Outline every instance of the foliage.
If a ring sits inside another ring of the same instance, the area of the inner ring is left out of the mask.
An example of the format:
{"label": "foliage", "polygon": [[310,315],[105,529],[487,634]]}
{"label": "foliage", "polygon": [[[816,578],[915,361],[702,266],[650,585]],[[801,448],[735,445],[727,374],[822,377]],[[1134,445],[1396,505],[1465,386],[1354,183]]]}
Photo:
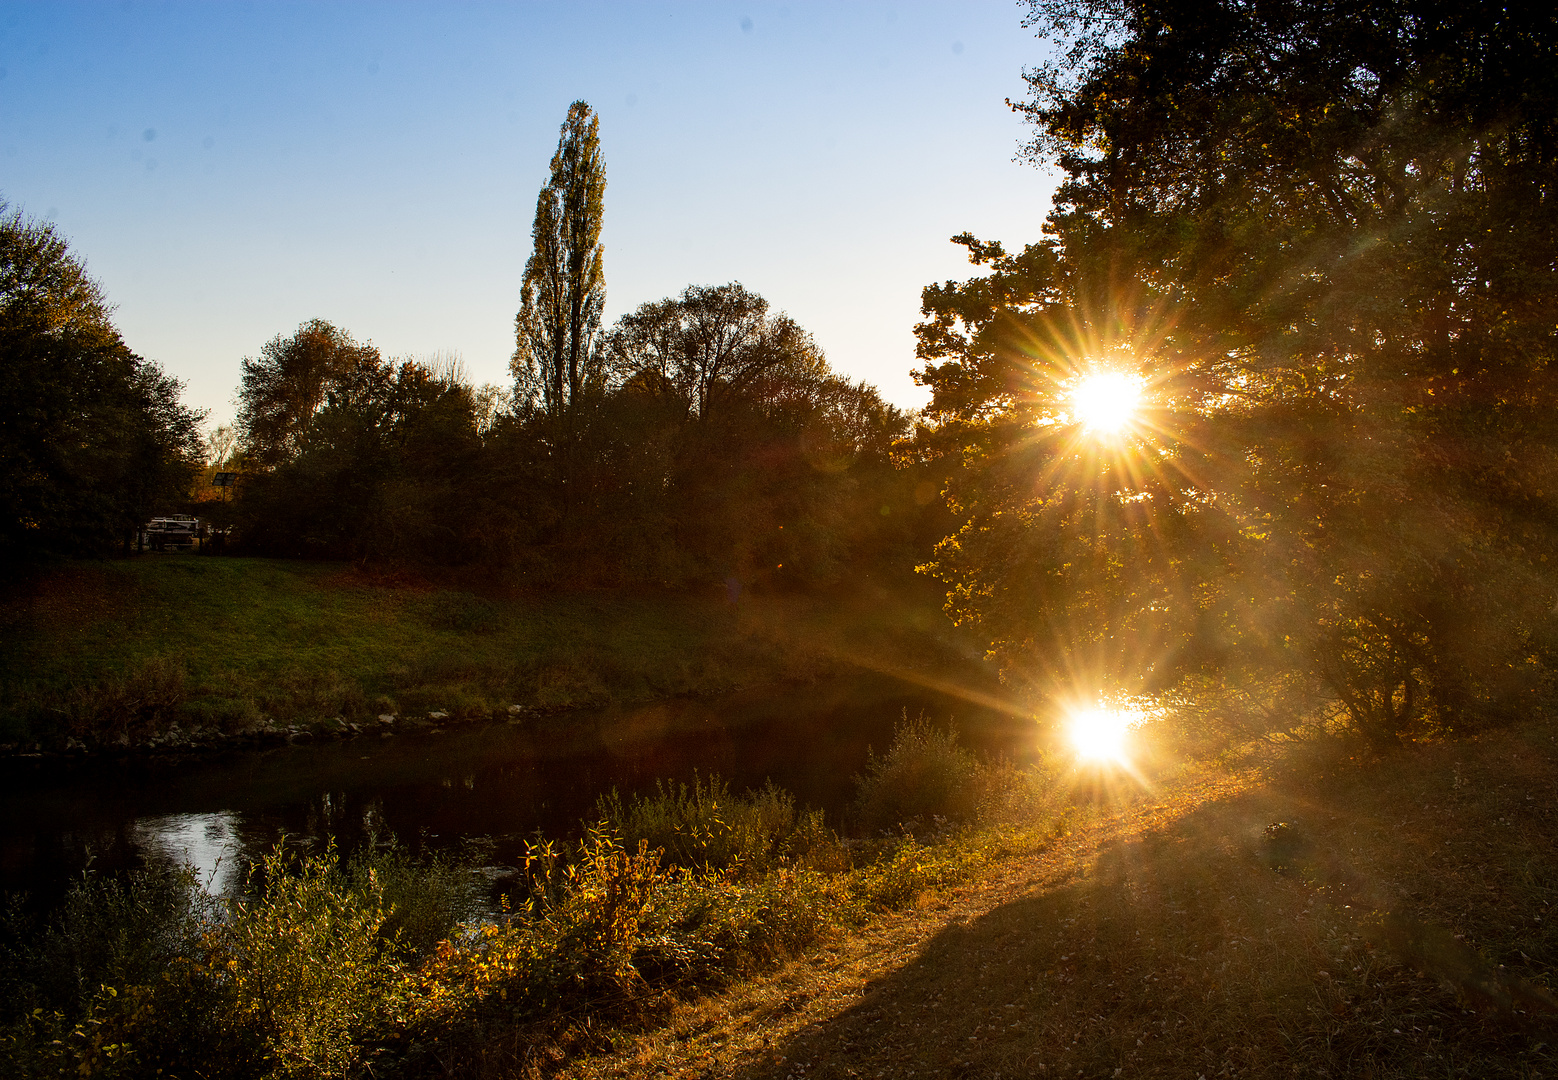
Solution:
{"label": "foliage", "polygon": [[735,794],[715,777],[628,801],[613,797],[601,804],[629,828],[668,835],[666,850],[602,822],[574,841],[532,840],[521,868],[523,903],[517,911],[484,908],[473,864],[483,853],[416,859],[390,839],[342,860],[332,845],[315,854],[291,844],[277,845],[252,867],[244,894],[213,901],[190,873],[156,866],[118,883],[86,876],[44,927],[33,926],[15,905],[0,923],[0,1051],[19,1077],[80,1073],[130,1077],[164,1075],[192,1060],[232,1077],[342,1076],[393,1071],[410,1075],[458,1073],[554,1024],[616,1022],[639,1015],[666,990],[714,986],[789,955],[832,930],[860,925],[876,911],[899,908],[1012,849],[1005,832],[943,834],[928,843],[905,837],[844,845],[812,814],[796,814],[791,795],[773,787]]}
{"label": "foliage", "polygon": [[362,1048],[395,1019],[408,989],[405,978],[381,934],[388,917],[382,887],[371,864],[356,880],[344,873],[334,850],[297,859],[279,844],[253,869],[252,898],[231,901],[226,923],[212,938],[214,969],[224,971],[233,996],[233,1022],[258,1034],[268,1049],[270,1076],[355,1076],[361,1063]]}
{"label": "foliage", "polygon": [[690,286],[678,297],[644,304],[621,319],[611,333],[608,345],[611,366],[624,380],[634,382],[643,394],[670,397],[681,417],[707,417],[718,410],[720,398],[737,396],[777,366],[815,364],[816,348],[788,316],[770,317],[767,301],[734,282],[725,286]]}
{"label": "foliage", "polygon": [[[350,351],[350,372],[324,386],[319,405],[287,431],[287,455],[272,470],[247,476],[237,510],[242,542],[247,548],[282,554],[366,558],[393,558],[461,564],[481,551],[472,504],[480,496],[467,482],[480,454],[475,393],[457,369],[412,362],[385,363],[367,346]],[[246,440],[259,439],[250,428]]]}
{"label": "foliage", "polygon": [[382,363],[378,350],[370,344],[359,344],[343,331],[322,320],[316,319],[303,323],[291,337],[277,336],[260,349],[260,356],[242,360],[242,374],[238,397],[239,409],[235,422],[246,459],[261,468],[271,468],[294,460],[303,449],[302,442],[311,422],[332,396],[350,398],[357,396],[363,383],[374,380]]}
{"label": "foliage", "polygon": [[516,382],[516,400],[524,407],[537,408],[555,423],[565,423],[568,414],[579,407],[587,393],[598,393],[604,377],[598,333],[605,300],[603,248],[599,241],[603,217],[605,170],[599,143],[599,120],[587,103],[578,100],[570,106],[551,165],[550,177],[539,193],[532,235],[534,247],[524,273],[521,309],[516,317],[516,350],[510,366]]}
{"label": "foliage", "polygon": [[797,812],[792,795],[769,782],[759,790],[734,794],[717,774],[706,778],[695,776],[692,785],[658,782],[654,795],[631,795],[625,800],[614,790],[597,801],[596,816],[630,847],[643,843],[661,852],[666,864],[688,868],[760,875],[781,864],[810,855],[814,848],[830,842],[831,835],[823,824],[821,812],[810,809]]}
{"label": "foliage", "polygon": [[908,422],[871,387],[836,375],[807,331],[739,284],[688,287],[680,295],[640,306],[607,333],[601,327],[605,288],[600,237],[605,181],[597,118],[585,102],[574,102],[563,125],[548,181],[540,193],[516,334],[512,392],[469,385],[456,363],[392,362],[323,320],[312,320],[245,361],[238,425],[247,469],[231,511],[239,549],[268,554],[356,559],[367,563],[481,567],[527,587],[717,584],[735,591],[756,586],[813,588],[835,584],[850,570],[907,573],[930,498],[891,455]]}
{"label": "foliage", "polygon": [[[1288,670],[1339,703],[1352,725],[1384,746],[1413,731],[1466,724],[1526,708],[1550,682],[1555,438],[1549,367],[1554,351],[1554,152],[1552,65],[1530,61],[1558,50],[1553,17],[1441,4],[1033,3],[1033,18],[1072,59],[1030,72],[1034,158],[1057,160],[1065,175],[1043,240],[1015,254],[967,235],[957,238],[989,275],[925,290],[918,378],[933,391],[918,450],[940,473],[961,523],[929,568],[949,584],[948,610],[985,631],[1007,671],[1057,700],[1107,689],[1155,693],[1218,677],[1245,684]],[[1087,434],[1070,414],[1069,392],[1100,366],[1142,378],[1147,402],[1133,428],[1112,440]]]}
{"label": "foliage", "polygon": [[897,831],[922,834],[949,823],[971,823],[979,807],[985,768],[975,756],[958,745],[956,731],[937,729],[924,715],[910,721],[906,715],[896,729],[892,743],[882,757],[871,753],[864,774],[856,779],[857,795],[850,813],[857,826],[869,834]]}
{"label": "foliage", "polygon": [[[738,285],[692,290],[629,315],[611,337],[615,381],[579,398],[562,418],[523,403],[495,419],[456,365],[381,362],[369,347],[342,347],[343,375],[316,380],[317,404],[296,412],[282,440],[247,427],[250,467],[233,508],[240,549],[275,554],[358,559],[367,562],[481,566],[529,584],[581,583],[681,585],[697,581],[814,586],[836,582],[848,566],[907,566],[918,507],[912,482],[891,461],[892,442],[905,431],[904,417],[869,387],[835,375],[807,333]],[[278,357],[311,356],[318,341],[351,339],[317,321],[267,348]],[[267,395],[285,403],[295,380],[277,375]],[[648,347],[647,319],[669,353]]]}
{"label": "foliage", "polygon": [[110,320],[106,297],[52,225],[29,221],[0,201],[0,559],[34,558],[46,554],[102,554],[116,543],[128,548],[135,530],[153,515],[181,509],[200,460],[199,415],[178,402],[182,385],[128,349]]}

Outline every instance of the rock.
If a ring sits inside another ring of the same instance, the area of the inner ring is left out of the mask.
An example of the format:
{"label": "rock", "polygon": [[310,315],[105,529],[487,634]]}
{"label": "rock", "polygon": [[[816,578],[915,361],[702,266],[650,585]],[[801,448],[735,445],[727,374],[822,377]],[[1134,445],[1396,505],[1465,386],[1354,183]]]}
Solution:
{"label": "rock", "polygon": [[507,707],[507,712],[513,715],[521,714],[525,711],[524,707],[516,704],[512,704]]}
{"label": "rock", "polygon": [[66,739],[65,748],[68,751],[85,751],[87,746],[79,739],[75,737],[70,737]]}
{"label": "rock", "polygon": [[445,711],[433,711],[428,714],[430,720],[440,721],[448,718],[449,713]]}
{"label": "rock", "polygon": [[396,720],[396,716],[393,714],[388,713],[378,715],[377,719],[382,723],[389,724],[393,724]]}

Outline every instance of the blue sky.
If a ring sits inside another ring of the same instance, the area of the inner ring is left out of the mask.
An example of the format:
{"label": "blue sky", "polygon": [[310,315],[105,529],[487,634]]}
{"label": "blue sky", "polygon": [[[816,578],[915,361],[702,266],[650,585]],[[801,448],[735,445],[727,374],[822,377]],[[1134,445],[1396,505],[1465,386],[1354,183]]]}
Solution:
{"label": "blue sky", "polygon": [[504,382],[535,200],[569,102],[582,97],[598,110],[608,178],[604,227],[609,319],[691,285],[741,281],[813,332],[836,369],[870,381],[901,406],[924,402],[909,375],[921,287],[972,272],[948,237],[963,230],[1017,244],[1038,238],[1054,182],[1046,172],[1012,160],[1027,131],[1003,103],[1023,96],[1022,70],[1044,54],[1013,0],[942,3],[141,3],[0,3],[0,194],[30,217],[52,219],[106,289],[128,344],[187,382],[186,401],[229,419],[242,357],[309,318],[326,318],[395,357],[457,352],[476,381]]}

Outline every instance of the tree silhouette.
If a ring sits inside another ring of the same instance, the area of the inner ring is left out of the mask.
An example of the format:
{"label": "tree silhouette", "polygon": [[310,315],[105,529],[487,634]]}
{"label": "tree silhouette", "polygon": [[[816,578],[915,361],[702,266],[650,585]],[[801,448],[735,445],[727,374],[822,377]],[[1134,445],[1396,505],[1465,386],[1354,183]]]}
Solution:
{"label": "tree silhouette", "polygon": [[129,350],[110,321],[104,294],[52,225],[29,221],[0,202],[0,558],[24,557],[47,553],[98,553],[116,541],[127,547],[136,529],[154,514],[182,509],[200,459],[199,414],[180,403],[181,384]]}
{"label": "tree silhouette", "polygon": [[[1057,661],[1079,639],[1103,656],[1085,677],[1133,690],[1292,674],[1330,699],[1359,730],[1385,744],[1425,724],[1453,725],[1517,708],[1548,681],[1552,658],[1558,430],[1551,373],[1558,322],[1558,167],[1558,17],[1482,5],[1314,0],[1290,4],[1034,0],[1031,21],[1058,43],[1057,62],[1030,72],[1034,156],[1058,162],[1064,174],[1045,240],[1019,253],[960,237],[991,275],[925,290],[920,379],[934,391],[922,443],[940,461],[965,524],[937,559],[955,614],[983,622],[1011,671],[1054,684],[1079,678]],[[1114,447],[1091,446],[1066,424],[1067,396],[1084,366],[1121,365],[1145,380],[1149,400],[1129,439]]]}
{"label": "tree silhouette", "polygon": [[319,318],[303,323],[290,338],[278,335],[263,347],[258,357],[243,359],[236,424],[240,433],[240,444],[248,461],[263,468],[273,468],[296,457],[311,422],[332,392],[370,375],[381,364],[378,350],[370,344],[358,344],[350,335]]}

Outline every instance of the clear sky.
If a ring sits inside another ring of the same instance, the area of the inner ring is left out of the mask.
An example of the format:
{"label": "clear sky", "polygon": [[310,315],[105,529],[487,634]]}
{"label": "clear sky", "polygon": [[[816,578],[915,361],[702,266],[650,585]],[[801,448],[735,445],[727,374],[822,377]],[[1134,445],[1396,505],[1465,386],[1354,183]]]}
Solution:
{"label": "clear sky", "polygon": [[912,408],[926,399],[909,375],[921,287],[972,272],[950,236],[964,230],[1018,244],[1038,238],[1054,183],[1047,173],[1012,159],[1028,132],[1003,101],[1023,98],[1022,70],[1039,62],[1045,45],[1020,24],[1025,10],[1012,0],[923,3],[417,3],[22,3],[0,0],[0,194],[30,217],[51,219],[105,287],[128,345],[187,382],[186,401],[230,419],[241,358],[311,317],[325,318],[394,357],[458,352],[475,381],[505,382],[534,207],[569,102],[582,97],[598,110],[608,180],[604,224],[609,320],[688,285],[740,281],[813,332],[837,370],[875,383],[890,400]]}

